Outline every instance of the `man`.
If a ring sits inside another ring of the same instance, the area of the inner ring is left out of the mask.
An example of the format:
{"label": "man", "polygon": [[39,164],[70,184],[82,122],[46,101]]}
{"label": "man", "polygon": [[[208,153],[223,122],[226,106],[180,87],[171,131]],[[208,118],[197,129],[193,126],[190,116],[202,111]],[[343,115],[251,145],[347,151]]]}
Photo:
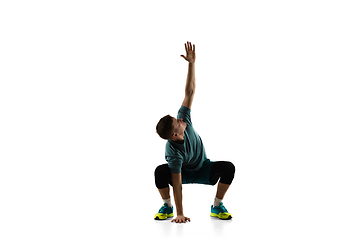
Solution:
{"label": "man", "polygon": [[195,91],[195,46],[190,42],[185,43],[186,56],[181,55],[188,63],[188,72],[185,89],[185,96],[178,114],[177,119],[168,115],[162,118],[158,123],[156,128],[158,133],[161,138],[168,140],[166,145],[165,158],[168,163],[158,166],[155,171],[155,183],[164,202],[164,204],[155,216],[155,220],[163,220],[173,216],[173,208],[170,198],[170,190],[168,184],[172,185],[177,212],[177,217],[171,222],[181,223],[185,223],[191,219],[184,216],[182,204],[182,184],[195,183],[202,184],[215,185],[219,179],[214,203],[211,207],[211,216],[221,219],[231,219],[232,215],[227,211],[222,202],[222,200],[234,177],[235,169],[234,165],[230,162],[221,161],[219,162],[212,162],[207,158],[201,138],[194,130],[190,114]]}

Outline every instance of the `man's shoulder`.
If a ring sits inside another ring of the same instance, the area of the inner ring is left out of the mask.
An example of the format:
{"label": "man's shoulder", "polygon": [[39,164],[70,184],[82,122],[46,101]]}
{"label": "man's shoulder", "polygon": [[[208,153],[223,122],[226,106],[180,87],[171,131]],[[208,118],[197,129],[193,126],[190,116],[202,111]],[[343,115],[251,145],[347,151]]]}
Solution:
{"label": "man's shoulder", "polygon": [[168,154],[173,153],[175,150],[176,152],[176,149],[173,145],[169,139],[166,143],[165,150],[167,155]]}
{"label": "man's shoulder", "polygon": [[165,157],[170,157],[183,158],[184,146],[180,144],[178,144],[170,140],[168,140],[166,144],[165,153]]}
{"label": "man's shoulder", "polygon": [[184,119],[182,120],[188,124],[186,125],[192,125],[191,116],[191,109],[187,107],[182,105],[179,110],[178,113],[177,118],[179,118]]}
{"label": "man's shoulder", "polygon": [[167,141],[165,146],[166,150],[169,149],[173,148],[172,147],[172,143],[171,145],[170,140]]}
{"label": "man's shoulder", "polygon": [[191,110],[190,108],[183,105],[181,105],[180,109],[188,111],[192,111]]}
{"label": "man's shoulder", "polygon": [[167,150],[172,151],[181,150],[183,146],[180,144],[170,140],[169,139],[166,143],[166,150],[169,151]]}
{"label": "man's shoulder", "polygon": [[181,106],[178,112],[179,114],[182,113],[190,113],[191,111],[191,109],[185,106],[181,105]]}

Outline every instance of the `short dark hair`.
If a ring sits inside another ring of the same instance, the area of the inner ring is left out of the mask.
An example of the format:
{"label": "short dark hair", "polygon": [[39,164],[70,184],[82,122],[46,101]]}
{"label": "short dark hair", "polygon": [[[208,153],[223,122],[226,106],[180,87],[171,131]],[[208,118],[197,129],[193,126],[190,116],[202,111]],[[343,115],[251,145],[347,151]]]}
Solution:
{"label": "short dark hair", "polygon": [[166,140],[171,139],[171,137],[173,133],[173,118],[169,115],[167,115],[160,119],[156,127],[156,130],[160,137]]}

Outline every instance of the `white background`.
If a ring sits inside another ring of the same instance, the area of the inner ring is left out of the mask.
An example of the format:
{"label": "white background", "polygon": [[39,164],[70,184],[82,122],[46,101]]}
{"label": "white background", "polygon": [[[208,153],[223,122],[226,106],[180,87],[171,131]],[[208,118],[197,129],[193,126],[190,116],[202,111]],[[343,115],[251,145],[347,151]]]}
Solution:
{"label": "white background", "polygon": [[[159,237],[190,238],[235,237],[239,239],[359,239],[360,213],[359,172],[360,96],[359,92],[360,36],[360,9],[357,1],[220,1],[148,1],[2,1],[0,5],[0,211],[0,239],[139,239]],[[196,94],[192,109],[192,120],[205,145],[208,157],[214,161],[225,160],[233,162],[237,168],[235,179],[224,200],[225,205],[235,218],[229,222],[212,221],[209,216],[215,193],[215,187],[196,185],[184,186],[184,212],[193,222],[179,226],[168,222],[154,222],[153,217],[162,203],[154,183],[153,172],[156,166],[165,162],[164,155],[165,141],[156,136],[155,127],[159,119],[167,113],[175,116],[183,100],[187,65],[180,55],[185,53],[184,44],[187,40],[196,44]]]}

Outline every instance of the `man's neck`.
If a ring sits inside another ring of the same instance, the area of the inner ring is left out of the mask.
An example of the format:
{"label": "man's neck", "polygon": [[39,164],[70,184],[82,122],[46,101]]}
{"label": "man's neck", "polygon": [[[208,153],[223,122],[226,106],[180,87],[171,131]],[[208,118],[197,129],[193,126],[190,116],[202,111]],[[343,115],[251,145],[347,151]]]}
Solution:
{"label": "man's neck", "polygon": [[174,142],[180,144],[184,144],[184,135],[180,135],[182,136],[177,137],[177,139],[171,140]]}
{"label": "man's neck", "polygon": [[180,144],[184,144],[184,140],[176,140],[173,142]]}

